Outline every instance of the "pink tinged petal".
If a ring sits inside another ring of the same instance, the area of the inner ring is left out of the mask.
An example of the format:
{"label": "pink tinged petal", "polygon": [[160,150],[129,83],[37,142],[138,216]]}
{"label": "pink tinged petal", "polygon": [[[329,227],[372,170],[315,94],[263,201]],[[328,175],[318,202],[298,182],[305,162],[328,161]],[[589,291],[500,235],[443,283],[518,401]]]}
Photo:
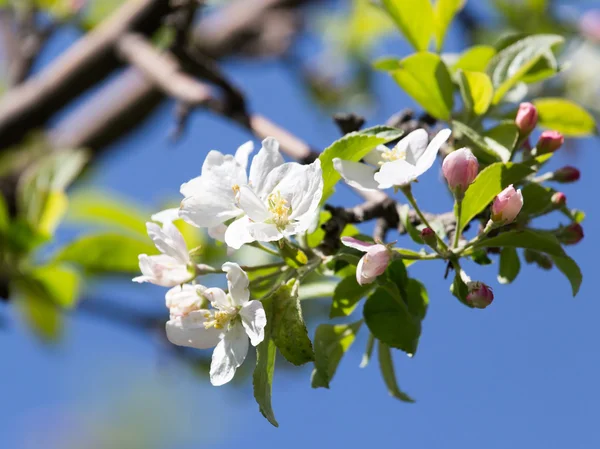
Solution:
{"label": "pink tinged petal", "polygon": [[270,214],[262,200],[259,198],[249,186],[240,186],[238,197],[238,203],[240,208],[249,216],[251,220],[258,222],[263,222],[270,218]]}
{"label": "pink tinged petal", "polygon": [[219,288],[213,287],[214,288],[209,288],[204,291],[204,296],[211,304],[215,308],[221,310],[227,311],[233,307],[233,305],[229,297],[223,290]]}
{"label": "pink tinged petal", "polygon": [[427,147],[425,151],[419,158],[416,163],[417,171],[417,176],[419,176],[428,170],[433,164],[442,145],[447,141],[451,134],[451,129],[443,129],[434,137]]}
{"label": "pink tinged petal", "polygon": [[512,222],[518,215],[523,205],[523,197],[521,191],[514,189],[513,185],[510,185],[499,194],[496,197],[492,205],[492,220],[499,223],[506,224]]}
{"label": "pink tinged petal", "polygon": [[379,172],[375,173],[374,178],[379,184],[378,189],[386,189],[395,186],[401,186],[409,184],[418,177],[416,168],[405,160],[400,159],[395,161],[383,164]]}
{"label": "pink tinged petal", "polygon": [[206,329],[205,323],[213,318],[209,310],[199,310],[192,312],[185,316],[173,316],[166,324],[166,334],[169,341],[175,345],[203,349],[214,347],[219,343],[219,338],[222,333],[222,331],[213,327]]}
{"label": "pink tinged petal", "polygon": [[254,300],[248,302],[241,308],[239,313],[241,317],[242,323],[252,345],[256,346],[264,340],[264,329],[267,323],[266,314],[260,301]]}
{"label": "pink tinged petal", "polygon": [[245,170],[247,169],[249,155],[253,152],[254,148],[254,144],[252,141],[248,141],[240,146],[236,151],[234,158],[237,163]]}
{"label": "pink tinged petal", "polygon": [[249,345],[248,338],[241,323],[237,321],[225,334],[214,350],[211,363],[210,372],[210,379],[213,386],[221,386],[233,379],[236,370],[244,361],[248,351]]}
{"label": "pink tinged petal", "polygon": [[249,174],[249,181],[258,196],[262,198],[264,189],[264,183],[268,174],[277,167],[283,164],[284,160],[279,151],[279,144],[275,138],[268,137],[262,141],[262,147],[252,161]]}
{"label": "pink tinged petal", "polygon": [[406,136],[398,143],[397,148],[406,150],[406,161],[412,165],[416,166],[418,161],[426,151],[428,144],[428,134],[426,130],[422,129],[417,129]]}
{"label": "pink tinged petal", "polygon": [[250,243],[256,240],[249,232],[249,228],[251,224],[249,217],[243,216],[233,222],[228,226],[224,236],[226,244],[231,248],[238,249],[246,243]]}
{"label": "pink tinged petal", "polygon": [[357,281],[360,285],[363,285],[371,283],[379,276],[384,273],[391,259],[390,253],[386,246],[379,244],[377,244],[370,247],[366,254],[361,259],[358,264],[356,273]]}
{"label": "pink tinged petal", "polygon": [[198,285],[185,284],[180,286],[175,286],[168,291],[165,296],[166,305],[170,310],[171,315],[178,316],[182,316],[199,309],[203,301],[201,296],[206,289],[204,286]]}
{"label": "pink tinged petal", "polygon": [[374,246],[375,244],[367,242],[362,241],[358,239],[351,237],[342,237],[341,240],[344,245],[358,250],[363,252],[367,252],[370,248]]}
{"label": "pink tinged petal", "polygon": [[188,282],[196,276],[189,271],[186,265],[182,265],[178,260],[166,255],[148,256],[142,253],[139,257],[139,265],[143,275],[133,279],[134,282],[147,282],[166,287],[171,287]]}
{"label": "pink tinged petal", "polygon": [[348,185],[360,190],[376,190],[379,184],[375,181],[374,176],[376,169],[363,163],[343,160],[338,158],[333,158],[333,164],[335,169],[342,177]]}
{"label": "pink tinged petal", "polygon": [[179,208],[172,208],[170,209],[166,209],[155,214],[151,216],[152,221],[160,222],[162,224],[175,221],[179,219]]}
{"label": "pink tinged petal", "polygon": [[184,265],[188,263],[190,259],[188,253],[186,244],[179,230],[170,222],[165,223],[162,228],[154,223],[148,222],[146,225],[148,234],[159,251],[169,256],[174,258]]}
{"label": "pink tinged petal", "polygon": [[222,265],[223,271],[225,271],[228,283],[228,287],[229,293],[235,305],[242,306],[248,302],[250,294],[248,287],[249,285],[249,280],[247,275],[237,263],[227,262]]}

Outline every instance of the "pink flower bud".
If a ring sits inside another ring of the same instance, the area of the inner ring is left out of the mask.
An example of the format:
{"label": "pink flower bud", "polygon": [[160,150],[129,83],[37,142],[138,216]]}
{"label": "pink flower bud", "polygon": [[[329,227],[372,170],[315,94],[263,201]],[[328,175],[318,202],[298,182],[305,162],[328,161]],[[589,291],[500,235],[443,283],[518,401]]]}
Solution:
{"label": "pink flower bud", "polygon": [[481,282],[475,281],[477,282],[470,282],[467,284],[469,292],[466,297],[467,302],[472,306],[476,308],[483,309],[490,305],[494,298],[494,296],[491,288],[485,284]]}
{"label": "pink flower bud", "polygon": [[544,131],[541,135],[536,145],[537,154],[545,154],[554,152],[560,148],[564,143],[564,136],[560,132],[556,131]]}
{"label": "pink flower bud", "polygon": [[579,27],[582,34],[586,37],[591,40],[600,42],[600,10],[596,9],[592,9],[583,14],[579,23]]}
{"label": "pink flower bud", "polygon": [[564,193],[560,192],[556,192],[552,195],[551,200],[551,202],[555,205],[561,207],[565,205],[566,203],[566,196]]}
{"label": "pink flower bud", "polygon": [[360,285],[370,284],[372,282],[379,276],[384,273],[390,261],[391,257],[390,250],[384,245],[377,244],[370,247],[366,254],[360,259],[356,268],[356,281]]}
{"label": "pink flower bud", "polygon": [[516,116],[515,123],[523,135],[530,134],[535,128],[537,124],[538,120],[538,113],[537,109],[533,104],[529,103],[521,103],[518,111]]}
{"label": "pink flower bud", "polygon": [[442,170],[450,188],[458,199],[462,199],[466,190],[476,177],[478,173],[479,165],[477,159],[468,148],[463,148],[449,154],[443,161]]}
{"label": "pink flower bud", "polygon": [[584,232],[582,226],[578,223],[573,223],[565,227],[563,227],[555,234],[560,242],[566,245],[572,245],[577,243],[581,241],[584,237]]}
{"label": "pink flower bud", "polygon": [[437,239],[435,233],[432,228],[426,227],[421,230],[421,234],[420,234],[423,241],[428,245],[433,248],[437,248]]}
{"label": "pink flower bud", "polygon": [[580,178],[580,172],[577,168],[570,166],[565,166],[555,171],[551,179],[560,183],[570,183],[578,181]]}
{"label": "pink flower bud", "polygon": [[523,198],[521,190],[515,190],[512,184],[510,185],[499,194],[496,197],[492,205],[492,209],[491,218],[493,222],[500,224],[507,224],[513,222],[519,213],[523,205]]}

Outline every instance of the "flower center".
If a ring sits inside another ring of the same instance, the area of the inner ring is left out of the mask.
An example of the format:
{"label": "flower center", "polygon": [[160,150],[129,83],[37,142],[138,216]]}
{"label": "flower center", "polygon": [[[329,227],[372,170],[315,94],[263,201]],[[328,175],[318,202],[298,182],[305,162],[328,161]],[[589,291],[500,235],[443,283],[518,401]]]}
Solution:
{"label": "flower center", "polygon": [[204,314],[205,318],[208,318],[212,317],[213,319],[204,323],[205,328],[208,329],[213,327],[216,329],[221,329],[225,328],[230,321],[237,316],[237,309],[232,311],[216,311],[213,316],[209,311]]}
{"label": "flower center", "polygon": [[273,221],[277,227],[282,228],[286,226],[289,222],[289,219],[292,209],[288,204],[288,202],[284,199],[279,191],[270,194],[267,199],[269,212],[271,212]]}
{"label": "flower center", "polygon": [[397,144],[394,148],[390,149],[389,148],[384,151],[381,156],[384,161],[390,162],[402,159],[402,160],[406,159],[406,151],[405,149],[401,149]]}

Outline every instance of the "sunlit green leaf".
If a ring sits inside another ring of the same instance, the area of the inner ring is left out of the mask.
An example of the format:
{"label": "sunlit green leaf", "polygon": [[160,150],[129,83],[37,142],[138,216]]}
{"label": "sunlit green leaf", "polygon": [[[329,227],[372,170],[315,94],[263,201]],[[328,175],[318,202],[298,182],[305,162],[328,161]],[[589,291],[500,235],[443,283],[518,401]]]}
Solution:
{"label": "sunlit green leaf", "polygon": [[491,46],[481,45],[479,46],[474,46],[468,49],[463,53],[459,57],[452,67],[453,72],[460,70],[467,71],[480,72],[484,72],[489,62],[496,54],[496,49]]}
{"label": "sunlit green leaf", "polygon": [[443,47],[443,45],[447,31],[452,21],[458,12],[464,7],[466,0],[437,0],[434,7],[435,29],[436,47],[439,53]]}
{"label": "sunlit green leaf", "polygon": [[382,0],[382,4],[409,43],[414,47],[416,51],[426,51],[433,35],[435,31],[435,22],[434,11],[430,0]]}
{"label": "sunlit green leaf", "polygon": [[313,371],[311,379],[311,387],[316,388],[323,387],[327,389],[334,376],[341,359],[351,346],[364,320],[360,320],[354,323],[337,325],[323,324],[318,326],[314,337],[315,357],[315,368]]}
{"label": "sunlit green leaf", "polygon": [[455,119],[452,123],[455,134],[455,137],[460,138],[465,137],[473,145],[468,145],[480,162],[487,163],[502,161],[506,162],[510,159],[511,149],[507,148],[492,138],[482,135],[465,124]]}
{"label": "sunlit green leaf", "polygon": [[502,247],[525,248],[539,251],[552,256],[564,257],[565,253],[562,247],[556,238],[549,233],[545,232],[540,232],[528,229],[505,232],[493,237],[483,239],[474,246],[479,247]]}
{"label": "sunlit green leaf", "polygon": [[488,75],[482,72],[477,72],[465,71],[459,70],[458,75],[459,85],[462,98],[466,109],[477,115],[481,115],[487,112],[492,100],[493,94],[493,85]]}
{"label": "sunlit green leaf", "polygon": [[71,268],[63,265],[56,264],[37,267],[26,274],[30,285],[31,293],[35,292],[38,296],[43,298],[63,308],[72,308],[76,303],[80,288],[80,278],[77,272]]}
{"label": "sunlit green leaf", "polygon": [[595,120],[593,116],[580,106],[566,99],[560,98],[540,98],[533,101],[538,111],[540,126],[560,132],[566,136],[577,137],[589,136],[597,133],[597,128]]}
{"label": "sunlit green leaf", "polygon": [[368,294],[371,290],[375,288],[375,284],[358,285],[355,274],[351,274],[340,281],[336,287],[334,293],[330,313],[330,318],[349,316],[354,311],[360,300]]}

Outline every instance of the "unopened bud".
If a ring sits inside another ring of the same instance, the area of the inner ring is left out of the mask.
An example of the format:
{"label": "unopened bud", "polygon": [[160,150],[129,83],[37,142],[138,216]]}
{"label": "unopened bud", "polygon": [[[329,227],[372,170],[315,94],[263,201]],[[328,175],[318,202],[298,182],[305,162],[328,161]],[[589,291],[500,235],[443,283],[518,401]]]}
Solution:
{"label": "unopened bud", "polygon": [[478,160],[468,148],[462,148],[447,155],[443,161],[442,170],[450,188],[457,199],[462,199],[468,187],[475,179],[478,173],[479,167]]}
{"label": "unopened bud", "polygon": [[537,109],[533,104],[525,102],[520,104],[519,109],[516,116],[515,123],[521,132],[522,135],[527,135],[532,132],[535,128],[537,124],[538,120],[538,113]]}
{"label": "unopened bud", "polygon": [[541,135],[536,145],[536,152],[538,155],[550,153],[554,152],[561,148],[564,143],[564,136],[560,132],[556,131],[544,131]]}
{"label": "unopened bud", "polygon": [[491,220],[496,224],[504,225],[513,222],[519,213],[523,205],[523,198],[521,190],[515,190],[512,184],[495,197],[492,207]]}
{"label": "unopened bud", "polygon": [[551,202],[556,206],[561,207],[565,205],[566,203],[566,196],[564,193],[560,192],[556,192],[552,195],[551,200]]}
{"label": "unopened bud", "polygon": [[579,180],[581,175],[579,170],[577,168],[570,166],[566,166],[559,169],[554,172],[551,179],[560,183],[570,183],[575,182]]}
{"label": "unopened bud", "polygon": [[490,305],[494,298],[494,296],[491,288],[485,284],[481,282],[476,281],[474,282],[469,282],[467,285],[469,292],[466,297],[467,302],[472,306],[476,308],[483,309]]}
{"label": "unopened bud", "polygon": [[566,245],[572,245],[577,243],[581,241],[584,236],[584,232],[582,226],[578,223],[573,223],[565,227],[560,228],[556,233],[556,236],[560,242]]}
{"label": "unopened bud", "polygon": [[390,249],[386,246],[381,244],[365,242],[352,237],[342,237],[342,243],[346,246],[356,249],[365,253],[358,263],[356,271],[356,279],[359,285],[364,285],[374,282],[377,277],[384,273],[392,257]]}
{"label": "unopened bud", "polygon": [[437,240],[436,235],[434,230],[428,227],[426,227],[421,230],[421,234],[420,234],[423,241],[429,246],[433,248],[437,248]]}

